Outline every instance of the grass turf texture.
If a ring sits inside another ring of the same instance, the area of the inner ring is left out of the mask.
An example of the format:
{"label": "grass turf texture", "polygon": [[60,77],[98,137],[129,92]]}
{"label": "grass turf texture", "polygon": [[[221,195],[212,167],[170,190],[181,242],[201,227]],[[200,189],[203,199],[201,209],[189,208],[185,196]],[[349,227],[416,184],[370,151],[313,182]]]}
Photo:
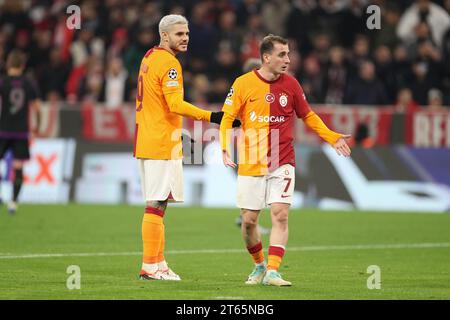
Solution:
{"label": "grass turf texture", "polygon": [[[47,205],[21,205],[17,216],[8,216],[4,208],[0,213],[0,299],[261,299],[450,299],[450,214],[436,214],[348,212],[327,212],[308,209],[292,210],[289,219],[289,243],[280,271],[285,279],[293,283],[292,287],[247,286],[243,283],[253,267],[250,256],[245,250],[238,227],[234,223],[239,211],[232,209],[214,209],[169,207],[165,216],[166,234],[166,258],[170,265],[182,278],[182,282],[137,280],[141,261],[141,244],[140,231],[143,208],[132,206],[103,206],[70,204],[65,206]],[[354,249],[354,245],[413,244],[418,243],[448,243],[442,247],[416,248],[366,248]],[[66,286],[68,265],[78,265],[81,269],[81,290],[68,290]],[[381,269],[381,290],[369,290],[366,285],[369,275],[366,268],[370,265],[378,265]],[[28,254],[50,254],[105,253],[105,256],[75,256],[22,258]],[[260,218],[263,225],[270,226],[269,214],[266,209]],[[345,246],[353,246],[347,249],[323,248],[319,251],[318,246]],[[263,244],[267,255],[268,236],[263,236]],[[124,255],[108,255],[108,253],[124,253]],[[213,252],[226,249],[232,252]],[[209,248],[212,252],[198,252]]]}

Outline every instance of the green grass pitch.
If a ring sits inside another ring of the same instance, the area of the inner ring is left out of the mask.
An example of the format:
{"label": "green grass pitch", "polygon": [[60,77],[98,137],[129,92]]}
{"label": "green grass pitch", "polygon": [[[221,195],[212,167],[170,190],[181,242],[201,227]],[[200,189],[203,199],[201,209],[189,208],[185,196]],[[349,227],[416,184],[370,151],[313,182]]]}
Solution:
{"label": "green grass pitch", "polygon": [[[292,210],[289,219],[289,243],[280,270],[284,278],[292,282],[292,287],[245,286],[244,282],[252,267],[251,258],[244,248],[239,230],[234,221],[238,214],[237,209],[214,209],[169,207],[165,216],[166,234],[166,258],[169,264],[182,278],[182,282],[138,280],[141,256],[141,244],[140,231],[143,208],[134,206],[54,205],[22,205],[16,216],[9,216],[4,208],[0,211],[0,299],[175,299],[179,300],[200,299],[423,299],[450,299],[450,214],[348,212],[333,212],[308,209]],[[78,265],[81,271],[81,289],[67,290],[66,281],[70,275],[66,272],[69,265]],[[381,289],[367,289],[367,280],[370,275],[367,271],[369,265],[378,265],[381,271]],[[264,210],[260,220],[267,227],[270,223],[268,211]],[[263,245],[267,254],[268,236],[263,236]]]}

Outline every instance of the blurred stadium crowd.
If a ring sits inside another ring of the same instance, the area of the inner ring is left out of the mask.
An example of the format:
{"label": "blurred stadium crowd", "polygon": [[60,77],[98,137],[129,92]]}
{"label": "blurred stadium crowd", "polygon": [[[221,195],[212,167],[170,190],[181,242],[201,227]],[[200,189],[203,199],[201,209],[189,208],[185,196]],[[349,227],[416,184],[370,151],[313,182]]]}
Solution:
{"label": "blurred stadium crowd", "polygon": [[[170,13],[184,14],[188,19],[191,33],[188,53],[179,57],[184,68],[185,94],[187,100],[202,106],[212,103],[222,103],[234,78],[242,73],[244,64],[253,58],[259,58],[258,43],[268,32],[290,38],[291,60],[290,71],[300,82],[310,102],[321,104],[396,105],[401,110],[410,111],[421,107],[436,108],[450,104],[450,1],[406,0],[210,0],[153,1],[133,0],[82,0],[78,1],[50,0],[1,0],[0,5],[0,70],[4,72],[4,63],[7,53],[14,48],[22,49],[28,56],[27,74],[38,84],[43,100],[54,102],[65,101],[69,103],[100,102],[111,108],[121,106],[125,101],[134,102],[137,73],[141,59],[148,49],[159,43],[158,22],[163,15]],[[366,7],[376,3],[381,9],[381,30],[369,30],[366,25],[367,18]],[[69,15],[65,10],[71,3],[81,7],[81,30],[70,30],[65,26]]]}

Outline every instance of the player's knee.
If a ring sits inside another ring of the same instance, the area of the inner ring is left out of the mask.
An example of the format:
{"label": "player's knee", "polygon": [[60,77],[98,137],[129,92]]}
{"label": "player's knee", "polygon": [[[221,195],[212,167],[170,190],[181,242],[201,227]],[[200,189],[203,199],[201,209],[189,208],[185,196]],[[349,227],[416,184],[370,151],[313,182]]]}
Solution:
{"label": "player's knee", "polygon": [[155,208],[160,210],[165,211],[165,210],[167,206],[167,201],[147,201],[146,203],[147,207]]}
{"label": "player's knee", "polygon": [[16,183],[22,183],[23,181],[23,169],[21,168],[19,169],[15,169],[14,172],[14,178],[15,176],[14,181]]}
{"label": "player's knee", "polygon": [[289,210],[286,208],[279,208],[281,209],[274,210],[272,211],[273,221],[273,222],[278,224],[281,225],[287,225],[288,223],[288,214]]}
{"label": "player's knee", "polygon": [[280,226],[287,226],[288,224],[288,220],[287,216],[280,216],[275,219],[275,222]]}
{"label": "player's knee", "polygon": [[242,217],[242,224],[244,228],[248,230],[251,229],[256,228],[258,223],[257,219],[258,218],[253,216],[247,215],[244,214]]}

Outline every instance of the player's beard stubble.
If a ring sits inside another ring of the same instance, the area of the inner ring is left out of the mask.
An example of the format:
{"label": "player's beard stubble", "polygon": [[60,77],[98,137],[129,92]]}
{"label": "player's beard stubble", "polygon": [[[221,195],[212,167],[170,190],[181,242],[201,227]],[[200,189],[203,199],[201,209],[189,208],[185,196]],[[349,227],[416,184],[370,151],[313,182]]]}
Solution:
{"label": "player's beard stubble", "polygon": [[188,43],[188,41],[182,41],[177,43],[174,41],[169,40],[169,47],[172,48],[170,49],[176,53],[185,52],[187,51]]}

